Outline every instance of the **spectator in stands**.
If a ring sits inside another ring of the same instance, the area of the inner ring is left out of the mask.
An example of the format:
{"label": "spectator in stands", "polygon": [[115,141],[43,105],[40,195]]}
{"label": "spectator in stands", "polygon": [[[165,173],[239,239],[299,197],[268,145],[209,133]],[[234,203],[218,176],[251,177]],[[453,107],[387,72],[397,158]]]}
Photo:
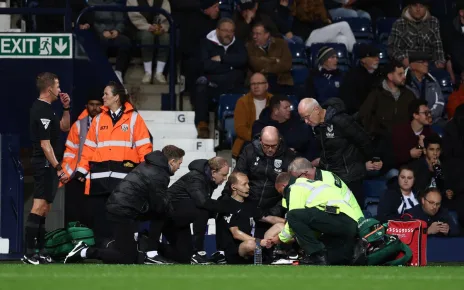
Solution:
{"label": "spectator in stands", "polygon": [[[141,83],[146,84],[151,84],[153,72],[152,73],[153,66],[152,61],[153,59],[154,47],[150,46],[154,44],[155,39],[157,39],[160,45],[169,45],[169,30],[170,26],[169,22],[163,14],[156,14],[150,11],[143,11],[141,12],[128,12],[128,14],[130,21],[136,29],[134,29],[136,38],[141,44],[146,46],[141,48],[142,59],[145,73]],[[154,77],[155,81],[160,84],[166,84],[166,79],[163,73],[168,57],[168,48],[158,48],[156,59],[156,69]],[[139,6],[146,5],[162,9],[170,13],[170,5],[168,0],[146,0],[142,1],[134,0],[127,0],[127,6]]]}
{"label": "spectator in stands", "polygon": [[294,0],[291,7],[292,14],[294,17],[292,30],[294,34],[299,36],[306,40],[306,46],[311,46],[312,43],[322,43],[327,42],[342,43],[346,45],[348,51],[351,52],[356,41],[352,31],[348,23],[344,21],[333,24],[328,13],[323,0]]}
{"label": "spectator in stands", "polygon": [[339,93],[340,98],[344,101],[346,108],[346,112],[351,115],[356,113],[367,98],[373,87],[375,87],[381,80],[378,67],[379,65],[379,54],[380,52],[374,45],[362,43],[358,48],[359,63],[348,71],[341,82]]}
{"label": "spectator in stands", "polygon": [[[81,16],[80,23],[76,23],[79,16],[83,9],[84,9],[89,6],[86,0],[70,0],[71,9],[72,11],[73,27],[76,27],[77,24],[81,30],[88,30],[93,24],[93,13],[86,13]],[[50,16],[52,15],[45,15],[47,23],[49,20],[50,22]],[[55,8],[59,7],[53,6],[51,7]],[[58,1],[61,2],[63,1]]]}
{"label": "spectator in stands", "polygon": [[268,106],[269,101],[272,96],[268,91],[268,84],[264,75],[260,73],[254,73],[250,79],[250,92],[238,99],[234,112],[234,126],[236,134],[237,135],[232,148],[232,157],[237,159],[243,148],[246,145],[252,140],[252,128],[253,124],[258,118],[264,108]]}
{"label": "spectator in stands", "polygon": [[370,20],[371,16],[366,11],[354,9],[350,6],[356,2],[356,0],[325,0],[324,2],[327,9],[332,19],[341,18],[365,18]]}
{"label": "spectator in stands", "polygon": [[411,121],[406,123],[395,126],[392,131],[392,138],[393,152],[395,159],[395,168],[398,168],[403,165],[411,162],[421,157],[423,153],[424,143],[424,138],[430,136],[433,132],[430,126],[432,121],[431,112],[425,100],[417,99],[410,102],[408,110]]}
{"label": "spectator in stands", "polygon": [[464,50],[464,33],[462,29],[464,26],[464,0],[456,0],[456,10],[458,11],[458,15],[454,18],[450,18],[445,24],[441,26],[441,34],[443,39],[443,43],[444,49],[447,54],[451,58],[451,62],[454,70],[458,75],[464,73],[464,56],[462,53]]}
{"label": "spectator in stands", "polygon": [[406,212],[410,214],[414,217],[413,218],[422,220],[427,222],[428,227],[427,232],[428,235],[450,236],[454,236],[459,235],[459,228],[455,224],[451,222],[451,218],[449,214],[447,209],[442,207],[442,198],[440,192],[437,188],[431,187],[426,190],[421,198],[421,204],[417,205],[413,208]]}
{"label": "spectator in stands", "polygon": [[337,52],[332,47],[324,46],[319,51],[317,55],[317,69],[312,69],[305,83],[305,96],[309,96],[315,98],[319,103],[323,103],[330,98],[337,97],[339,96],[339,89],[342,82],[343,75],[337,68],[338,61]]}
{"label": "spectator in stands", "polygon": [[461,74],[461,83],[458,90],[454,91],[449,97],[447,102],[446,109],[448,116],[449,119],[453,118],[455,113],[456,108],[462,104],[464,104],[464,72],[462,73]]}
{"label": "spectator in stands", "polygon": [[228,18],[222,18],[218,23],[217,28],[209,33],[201,43],[201,55],[200,59],[202,68],[202,75],[196,80],[195,95],[195,103],[194,107],[195,111],[195,123],[198,133],[198,138],[209,138],[209,108],[210,100],[231,89],[244,83],[247,58],[247,54],[244,44],[234,36],[235,28],[234,22]]}
{"label": "spectator in stands", "polygon": [[377,211],[377,219],[381,222],[388,222],[388,220],[400,219],[407,209],[408,210],[419,204],[419,199],[416,195],[413,189],[415,179],[413,170],[407,166],[402,166],[399,171],[398,180],[394,185],[381,195]]}
{"label": "spectator in stands", "polygon": [[[34,15],[35,19],[35,32],[42,33],[49,33],[64,32],[64,15],[59,15],[37,14],[39,15]],[[60,0],[39,0],[41,1],[25,1],[22,3],[27,3],[29,7],[34,7],[33,4],[35,2],[38,4],[37,8],[53,8],[53,9],[66,7],[66,1]],[[86,0],[68,0],[70,6],[72,11],[72,23],[75,24],[79,15],[83,9],[88,6]],[[93,24],[93,20],[92,13],[86,13],[81,16],[80,29],[88,30]],[[28,31],[34,29],[28,27]],[[12,4],[11,7],[15,7]]]}
{"label": "spectator in stands", "polygon": [[366,100],[362,105],[359,111],[359,117],[365,129],[374,139],[374,146],[378,155],[386,162],[384,169],[390,169],[393,165],[393,158],[390,144],[392,129],[395,125],[402,124],[409,121],[408,106],[411,101],[415,99],[414,95],[411,91],[404,87],[405,77],[405,71],[401,63],[393,61],[385,66],[385,71],[386,75],[384,79],[369,95]]}
{"label": "spectator in stands", "polygon": [[411,52],[409,55],[410,68],[406,70],[406,87],[414,93],[417,98],[424,100],[426,100],[432,113],[432,122],[435,123],[441,119],[443,112],[445,103],[440,86],[436,80],[429,72],[429,63],[430,57],[427,53],[419,52]]}
{"label": "spectator in stands", "polygon": [[390,57],[402,63],[407,68],[410,62],[409,58],[411,52],[419,51],[426,52],[433,56],[436,67],[441,68],[445,68],[445,58],[439,28],[439,23],[438,19],[431,15],[426,5],[429,0],[410,0],[409,4],[402,14],[401,18],[396,21],[393,25],[391,33],[388,40],[388,53]]}
{"label": "spectator in stands", "polygon": [[271,126],[277,128],[287,148],[292,150],[302,156],[310,156],[312,160],[316,158],[316,154],[314,146],[315,141],[310,142],[310,136],[312,133],[309,127],[304,124],[296,112],[291,110],[291,101],[287,96],[281,95],[275,95],[270,99],[269,106],[263,110],[258,120],[255,121],[252,128],[252,136],[260,133],[264,127]]}
{"label": "spectator in stands", "polygon": [[253,40],[247,43],[247,47],[249,62],[249,66],[252,73],[257,72],[263,73],[266,76],[271,87],[271,92],[278,91],[279,87],[282,88],[289,86],[293,86],[293,79],[291,74],[292,60],[292,55],[286,42],[282,39],[276,38],[271,36],[269,27],[262,23],[257,23],[252,27]]}
{"label": "spectator in stands", "polygon": [[372,162],[374,155],[373,147],[370,139],[354,118],[345,113],[345,108],[342,100],[337,98],[329,99],[326,103],[321,106],[315,99],[309,98],[301,99],[298,109],[298,113],[305,123],[313,127],[316,134],[316,138],[321,145],[320,161],[318,165],[325,170],[330,171],[338,175],[347,185],[356,197],[358,204],[364,204],[363,181],[367,171],[380,170],[383,165],[382,161]]}
{"label": "spectator in stands", "polygon": [[[123,33],[125,29],[123,12],[111,11],[94,11],[94,20],[93,27],[98,35],[104,51],[107,51],[109,47],[116,47],[118,51],[116,60],[115,73],[121,83],[123,83],[123,76],[128,67],[130,61],[131,43],[130,39],[125,35]],[[117,5],[116,0],[89,0],[87,4],[91,6],[100,5]]]}
{"label": "spectator in stands", "polygon": [[[252,202],[257,207],[261,209],[266,215],[283,216],[282,208],[280,202],[282,197],[276,190],[274,184],[278,174],[287,170],[289,164],[293,161],[296,156],[292,150],[288,149],[279,134],[278,130],[275,127],[269,126],[264,128],[259,136],[255,136],[250,144],[246,145],[239,157],[234,171],[243,173],[248,176],[250,183],[250,194],[248,202]],[[268,225],[258,222],[256,226],[257,233],[254,237],[263,237],[264,233],[268,228]],[[225,191],[228,192],[227,185]]]}

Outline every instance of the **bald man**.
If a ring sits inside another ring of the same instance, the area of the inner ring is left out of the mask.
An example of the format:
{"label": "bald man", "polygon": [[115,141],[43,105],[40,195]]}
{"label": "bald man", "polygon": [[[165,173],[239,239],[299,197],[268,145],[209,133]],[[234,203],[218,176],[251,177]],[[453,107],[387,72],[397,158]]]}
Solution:
{"label": "bald man", "polygon": [[345,113],[345,107],[343,101],[338,98],[334,98],[328,99],[322,107],[315,99],[310,98],[306,98],[300,101],[298,108],[298,113],[305,123],[313,127],[316,134],[316,138],[321,145],[321,149],[319,165],[322,169],[330,171],[339,176],[347,185],[356,197],[359,204],[363,206],[364,202],[363,185],[363,180],[367,171],[382,169],[382,162],[371,162],[376,160],[374,154],[374,149],[370,139],[361,126],[349,115]]}

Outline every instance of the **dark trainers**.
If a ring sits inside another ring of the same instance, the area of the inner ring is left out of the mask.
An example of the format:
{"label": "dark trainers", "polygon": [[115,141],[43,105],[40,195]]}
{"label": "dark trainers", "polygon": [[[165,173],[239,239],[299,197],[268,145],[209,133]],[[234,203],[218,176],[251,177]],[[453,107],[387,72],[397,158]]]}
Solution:
{"label": "dark trainers", "polygon": [[170,265],[174,264],[174,262],[160,255],[156,255],[155,257],[151,258],[147,256],[145,256],[144,264],[149,265]]}
{"label": "dark trainers", "polygon": [[42,264],[49,264],[54,263],[54,261],[49,255],[45,254],[39,254],[39,263]]}
{"label": "dark trainers", "polygon": [[82,250],[87,249],[90,247],[82,241],[80,241],[66,257],[64,261],[64,264],[69,263],[74,263],[82,261],[84,259],[81,255]]}
{"label": "dark trainers", "polygon": [[24,264],[37,265],[41,264],[40,263],[40,256],[37,254],[31,254],[27,255],[25,254],[21,260]]}
{"label": "dark trainers", "polygon": [[210,260],[212,263],[219,264],[227,264],[225,255],[220,252],[221,251],[216,251],[215,254],[214,252],[210,258]]}
{"label": "dark trainers", "polygon": [[327,252],[324,250],[317,252],[310,255],[306,255],[300,259],[299,264],[300,265],[321,265],[319,266],[329,265],[328,261],[327,260]]}
{"label": "dark trainers", "polygon": [[208,258],[205,251],[200,251],[192,255],[191,260],[191,264],[209,265],[211,264],[211,262]]}

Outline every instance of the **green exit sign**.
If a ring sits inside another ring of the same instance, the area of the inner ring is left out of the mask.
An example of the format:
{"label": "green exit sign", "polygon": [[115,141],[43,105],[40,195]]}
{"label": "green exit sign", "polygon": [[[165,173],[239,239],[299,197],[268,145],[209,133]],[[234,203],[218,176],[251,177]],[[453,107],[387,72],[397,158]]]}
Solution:
{"label": "green exit sign", "polygon": [[72,34],[40,34],[18,33],[0,33],[0,58],[10,58],[55,59],[70,59],[73,57]]}

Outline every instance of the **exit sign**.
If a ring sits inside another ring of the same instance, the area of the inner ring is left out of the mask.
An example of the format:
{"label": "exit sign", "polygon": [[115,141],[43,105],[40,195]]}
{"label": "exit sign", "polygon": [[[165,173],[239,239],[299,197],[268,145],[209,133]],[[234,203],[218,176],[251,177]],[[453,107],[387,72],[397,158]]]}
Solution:
{"label": "exit sign", "polygon": [[28,58],[33,59],[71,59],[73,55],[72,34],[40,34],[18,33],[0,33],[0,58],[20,58],[24,59]]}

